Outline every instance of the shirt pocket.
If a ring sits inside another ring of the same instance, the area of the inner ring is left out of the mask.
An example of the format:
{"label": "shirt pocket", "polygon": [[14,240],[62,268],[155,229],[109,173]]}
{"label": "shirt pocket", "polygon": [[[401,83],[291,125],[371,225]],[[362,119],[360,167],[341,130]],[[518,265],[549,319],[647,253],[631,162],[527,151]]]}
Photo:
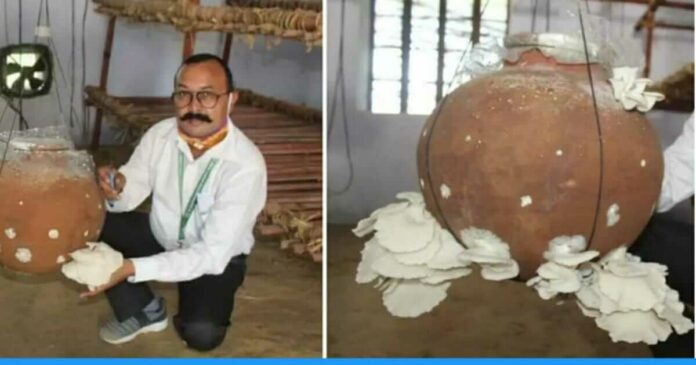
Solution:
{"label": "shirt pocket", "polygon": [[206,218],[214,204],[214,195],[209,192],[199,192],[197,198],[197,209],[199,214],[203,220]]}

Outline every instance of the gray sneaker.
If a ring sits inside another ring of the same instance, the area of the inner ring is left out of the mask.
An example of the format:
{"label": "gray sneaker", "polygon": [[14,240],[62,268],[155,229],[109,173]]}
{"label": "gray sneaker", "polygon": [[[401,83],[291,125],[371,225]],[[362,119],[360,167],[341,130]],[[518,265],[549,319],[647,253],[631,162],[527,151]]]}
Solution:
{"label": "gray sneaker", "polygon": [[130,341],[141,333],[158,332],[167,328],[168,322],[164,299],[162,298],[155,298],[152,302],[145,307],[141,313],[120,323],[115,317],[109,320],[99,329],[99,337],[104,341],[111,344],[121,344]]}

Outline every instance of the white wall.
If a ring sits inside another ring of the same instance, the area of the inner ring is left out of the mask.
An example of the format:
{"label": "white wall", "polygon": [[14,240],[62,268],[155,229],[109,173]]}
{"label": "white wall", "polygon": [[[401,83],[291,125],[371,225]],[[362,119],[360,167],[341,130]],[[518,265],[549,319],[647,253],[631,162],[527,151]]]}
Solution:
{"label": "white wall", "polygon": [[[393,115],[375,115],[365,111],[369,30],[369,0],[347,0],[345,18],[346,26],[344,67],[346,86],[346,110],[352,156],[355,175],[350,189],[341,195],[328,194],[328,211],[331,223],[353,223],[366,216],[375,209],[393,201],[395,194],[401,191],[418,189],[416,159],[417,140],[426,116]],[[651,77],[658,79],[666,76],[694,58],[694,39],[692,31],[660,30],[655,31]],[[337,190],[344,186],[348,178],[348,164],[345,152],[344,136],[339,104],[327,152],[329,190]],[[338,64],[338,47],[340,36],[340,0],[327,0],[325,11],[328,15],[326,40],[330,46],[327,51],[327,109],[331,111],[331,103]],[[611,30],[631,36],[633,25],[644,10],[646,6],[629,4],[608,6],[591,1],[591,13],[608,14],[611,9]],[[655,111],[647,115],[656,127],[664,147],[675,139],[688,115]],[[532,0],[514,0],[512,4],[510,32],[530,31]],[[693,13],[660,10],[657,18],[687,24],[693,24]],[[537,30],[545,29],[545,0],[539,0],[537,20]],[[681,219],[693,219],[693,211],[684,205],[677,213]],[[551,11],[552,17],[568,5],[557,0],[553,0]],[[551,19],[551,30],[568,27]],[[635,35],[636,39],[642,39],[643,33]]]}
{"label": "white wall", "polygon": [[[306,54],[304,44],[293,41],[285,41],[270,50],[265,49],[265,37],[257,37],[255,47],[251,50],[239,35],[233,42],[230,65],[238,87],[251,89],[261,94],[320,109],[322,105],[322,62],[321,47]],[[109,76],[108,90],[110,94],[128,96],[165,96],[171,93],[174,73],[182,60],[183,35],[167,25],[134,23],[117,20]],[[89,5],[86,24],[86,85],[98,85],[108,18],[93,11],[92,0],[74,0],[76,8],[75,105],[78,123],[82,123],[81,84],[82,67],[81,50],[81,40],[82,10],[85,4]],[[59,52],[53,56],[59,60],[70,82],[71,58],[71,3],[67,0],[47,0],[50,7],[50,17],[54,41]],[[31,127],[45,126],[59,122],[56,92],[60,93],[67,120],[68,116],[70,87],[59,80],[50,95],[24,101],[24,111]],[[6,45],[3,2],[7,3],[10,44],[18,41],[18,18],[19,0],[0,0],[0,46]],[[40,0],[21,0],[22,7],[23,41],[32,41]],[[196,52],[209,52],[221,55],[224,38],[220,33],[209,32],[198,34],[195,48]],[[8,113],[0,123],[0,131],[8,130],[13,116]],[[111,143],[113,133],[106,128],[102,135],[102,142]],[[223,0],[202,0],[203,5],[219,5]],[[73,128],[74,138],[79,137],[79,128]],[[0,112],[4,107],[4,102],[0,99]]]}

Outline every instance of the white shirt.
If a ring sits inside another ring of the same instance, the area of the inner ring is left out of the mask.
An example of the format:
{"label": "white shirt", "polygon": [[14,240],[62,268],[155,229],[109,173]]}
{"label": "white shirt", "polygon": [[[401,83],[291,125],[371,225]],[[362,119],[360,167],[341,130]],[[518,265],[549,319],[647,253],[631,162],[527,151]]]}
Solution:
{"label": "white shirt", "polygon": [[694,115],[693,113],[684,125],[681,135],[664,152],[664,174],[660,196],[658,202],[657,212],[664,212],[669,210],[683,200],[694,194]]}
{"label": "white shirt", "polygon": [[[265,205],[267,178],[265,162],[257,147],[228,119],[228,134],[222,141],[194,160],[187,143],[178,135],[176,118],[169,118],[154,125],[146,132],[127,163],[118,170],[127,178],[120,199],[105,205],[110,212],[132,211],[152,193],[152,205],[149,217],[152,233],[166,251],[152,256],[132,259],[135,269],[135,275],[129,278],[130,282],[156,281],[175,282],[192,280],[206,274],[221,274],[232,257],[241,254],[249,254],[254,244],[253,229],[258,215]],[[198,198],[198,203],[185,229],[185,239],[180,247],[178,240],[180,218],[188,201],[208,163],[213,157],[219,160]],[[180,207],[178,168],[179,151],[184,153],[183,203],[184,207]]]}

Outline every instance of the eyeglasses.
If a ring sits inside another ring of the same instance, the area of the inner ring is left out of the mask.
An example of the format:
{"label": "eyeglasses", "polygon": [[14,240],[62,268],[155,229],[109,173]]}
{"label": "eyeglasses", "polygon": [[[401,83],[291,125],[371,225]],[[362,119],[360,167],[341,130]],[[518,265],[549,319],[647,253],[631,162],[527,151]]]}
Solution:
{"label": "eyeglasses", "polygon": [[221,97],[227,95],[228,93],[217,94],[211,91],[192,92],[190,91],[176,91],[172,93],[172,99],[174,103],[177,108],[181,108],[186,107],[192,103],[195,94],[196,101],[205,108],[214,108],[217,104],[220,98]]}

